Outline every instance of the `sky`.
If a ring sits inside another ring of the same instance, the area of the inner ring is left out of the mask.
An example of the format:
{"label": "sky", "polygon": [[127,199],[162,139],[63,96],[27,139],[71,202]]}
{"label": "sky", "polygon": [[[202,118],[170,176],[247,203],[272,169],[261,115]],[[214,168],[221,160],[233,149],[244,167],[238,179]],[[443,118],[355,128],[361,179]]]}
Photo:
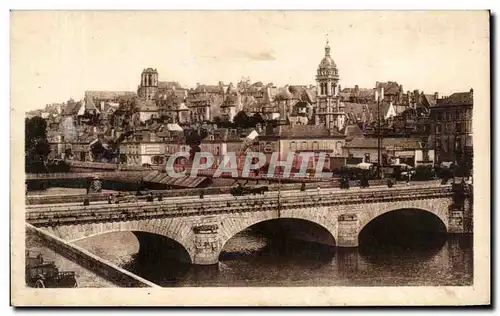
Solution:
{"label": "sky", "polygon": [[341,87],[373,88],[376,81],[397,81],[406,90],[418,89],[427,93],[439,92],[442,96],[457,91],[468,91],[489,74],[489,48],[488,13],[484,11],[424,11],[420,12],[388,11],[238,11],[234,12],[200,11],[32,11],[13,11],[11,15],[11,107],[27,110],[39,109],[50,103],[83,98],[84,90],[119,90],[136,91],[142,70],[149,67],[158,69],[160,81],[177,81],[188,87],[195,87],[197,83],[211,84],[237,82],[247,76],[253,81],[271,82],[279,86],[287,84],[303,85],[315,84],[315,74],[319,63],[323,57],[326,38],[330,41],[331,55],[338,67]]}

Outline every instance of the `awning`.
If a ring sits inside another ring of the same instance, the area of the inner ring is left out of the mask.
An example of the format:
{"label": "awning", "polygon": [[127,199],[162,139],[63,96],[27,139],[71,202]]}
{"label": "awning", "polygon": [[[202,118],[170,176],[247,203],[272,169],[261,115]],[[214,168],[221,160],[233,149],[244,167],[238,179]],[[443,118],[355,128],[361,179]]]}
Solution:
{"label": "awning", "polygon": [[369,163],[359,163],[358,165],[357,163],[357,168],[363,169],[364,170],[368,170],[373,167],[373,164]]}
{"label": "awning", "polygon": [[199,176],[195,177],[191,177],[187,176],[176,178],[178,177],[172,177],[167,174],[169,173],[153,172],[145,176],[143,179],[144,182],[163,184],[171,186],[183,187],[190,188],[194,188],[198,187],[201,183],[207,179],[207,177],[201,177]]}
{"label": "awning", "polygon": [[393,154],[397,157],[402,158],[414,158],[415,156],[415,152],[413,151],[397,151]]}

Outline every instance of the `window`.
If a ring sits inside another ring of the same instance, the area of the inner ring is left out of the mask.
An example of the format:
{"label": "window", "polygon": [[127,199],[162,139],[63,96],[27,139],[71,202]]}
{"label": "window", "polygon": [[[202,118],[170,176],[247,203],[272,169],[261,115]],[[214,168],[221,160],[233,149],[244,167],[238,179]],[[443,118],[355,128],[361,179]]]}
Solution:
{"label": "window", "polygon": [[436,116],[437,117],[437,121],[441,121],[442,119],[442,113],[440,112],[438,112]]}
{"label": "window", "polygon": [[296,144],[293,140],[290,144],[290,150],[292,151],[296,151],[297,147],[296,149]]}
{"label": "window", "polygon": [[441,124],[436,124],[436,134],[440,134],[441,132]]}
{"label": "window", "polygon": [[444,152],[448,152],[448,140],[446,139],[444,139],[442,143],[442,149]]}
{"label": "window", "polygon": [[460,111],[456,110],[455,113],[455,119],[458,120],[460,119]]}
{"label": "window", "polygon": [[370,153],[365,153],[364,156],[364,162],[366,163],[370,163]]}
{"label": "window", "polygon": [[461,122],[457,122],[455,125],[455,131],[458,133],[462,133],[463,131],[462,124]]}
{"label": "window", "polygon": [[339,151],[342,149],[342,142],[341,141],[337,141],[336,146],[336,150]]}
{"label": "window", "polygon": [[426,149],[424,149],[423,152],[423,161],[427,161],[425,162],[429,161],[429,151]]}
{"label": "window", "polygon": [[435,149],[439,151],[439,149],[440,151],[442,147],[441,144],[441,139],[437,138],[436,137]]}
{"label": "window", "polygon": [[313,150],[319,150],[319,143],[316,141],[314,141],[313,144]]}
{"label": "window", "polygon": [[307,150],[308,148],[307,143],[308,142],[304,141],[302,143],[302,148],[300,149],[304,150]]}
{"label": "window", "polygon": [[462,142],[460,137],[457,137],[455,140],[455,149],[459,149],[462,148]]}

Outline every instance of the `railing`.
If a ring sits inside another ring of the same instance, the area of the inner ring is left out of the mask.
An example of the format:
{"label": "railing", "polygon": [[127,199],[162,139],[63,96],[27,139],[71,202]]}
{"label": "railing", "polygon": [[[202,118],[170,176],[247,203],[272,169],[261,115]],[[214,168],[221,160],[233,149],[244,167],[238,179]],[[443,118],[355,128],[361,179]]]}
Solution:
{"label": "railing", "polygon": [[140,165],[134,166],[127,165],[112,163],[94,162],[80,161],[70,160],[66,160],[66,163],[72,167],[76,168],[97,169],[113,170],[128,171],[140,171],[153,170],[149,167],[138,166]]}
{"label": "railing", "polygon": [[[117,195],[115,194],[89,194],[49,196],[42,195],[38,196],[26,196],[26,205],[37,205],[76,202],[82,203],[85,198],[88,198],[90,202],[105,201],[107,200],[109,195]],[[163,198],[183,196],[198,196],[202,191],[205,195],[226,194],[230,193],[231,186],[225,186],[221,187],[214,187],[190,189],[160,190],[151,190],[149,191],[156,195],[162,194]],[[263,186],[267,186],[270,191],[278,191],[279,189],[283,191],[294,190],[299,190],[303,184],[299,183],[285,183],[280,185],[276,183],[272,184],[259,184],[245,186],[249,188],[255,188]],[[308,182],[306,185],[306,189],[317,188],[339,188],[340,186],[338,179],[333,179],[329,182],[312,183]],[[386,181],[382,180],[374,180],[369,181],[370,187],[381,185],[386,185]],[[134,192],[121,192],[121,197],[131,196],[137,194]],[[350,181],[350,186],[353,188],[359,186],[359,181]],[[145,197],[141,198],[138,199],[145,199]]]}
{"label": "railing", "polygon": [[[107,205],[64,208],[51,208],[41,211],[26,212],[26,221],[36,225],[56,225],[73,222],[117,221],[146,218],[216,214],[224,212],[238,212],[259,211],[278,208],[278,202],[276,194],[272,195],[218,198],[170,202],[160,201],[142,203],[115,204]],[[342,205],[361,204],[377,202],[386,202],[433,198],[438,197],[449,196],[453,194],[449,186],[427,188],[383,189],[379,189],[361,192],[344,192],[333,194],[329,192],[294,192],[282,197],[279,202],[279,207],[284,208],[314,207],[334,205]]]}
{"label": "railing", "polygon": [[26,174],[26,180],[41,180],[64,179],[79,179],[99,177],[100,178],[116,178],[122,176],[126,176],[135,175],[140,176],[144,175],[147,171],[122,171],[118,172],[114,171],[112,172],[100,172],[78,173],[48,173],[30,174]]}

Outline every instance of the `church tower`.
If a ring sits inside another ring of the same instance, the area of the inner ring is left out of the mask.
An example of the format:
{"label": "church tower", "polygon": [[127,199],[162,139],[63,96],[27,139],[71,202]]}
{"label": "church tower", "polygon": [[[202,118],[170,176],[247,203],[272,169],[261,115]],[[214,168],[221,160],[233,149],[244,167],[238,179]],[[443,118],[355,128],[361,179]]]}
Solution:
{"label": "church tower", "polygon": [[316,109],[315,122],[319,125],[325,125],[327,128],[341,130],[344,126],[345,120],[345,116],[343,104],[340,101],[340,95],[339,76],[337,67],[330,55],[330,48],[328,39],[325,48],[325,55],[318,67],[316,77],[317,86]]}
{"label": "church tower", "polygon": [[148,68],[144,69],[141,75],[141,83],[138,90],[138,96],[141,98],[151,100],[149,99],[153,99],[157,96],[158,90],[158,73],[156,69]]}

